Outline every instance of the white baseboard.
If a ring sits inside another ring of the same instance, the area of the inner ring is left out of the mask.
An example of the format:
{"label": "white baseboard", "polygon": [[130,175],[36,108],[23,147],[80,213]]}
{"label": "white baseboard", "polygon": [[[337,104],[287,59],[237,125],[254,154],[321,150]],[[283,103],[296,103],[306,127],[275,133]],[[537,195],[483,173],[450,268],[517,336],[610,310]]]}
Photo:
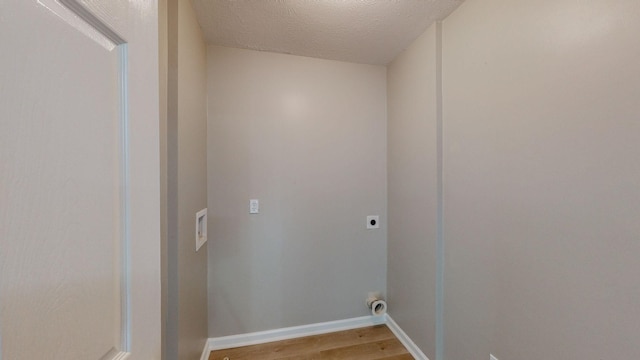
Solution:
{"label": "white baseboard", "polygon": [[[211,351],[230,348],[260,344],[328,333],[347,330],[383,324],[386,324],[394,334],[416,360],[430,360],[387,313],[383,316],[369,316],[293,327],[250,333],[208,339],[203,350],[201,360],[207,360]],[[490,360],[498,360],[494,358]]]}
{"label": "white baseboard", "polygon": [[209,348],[208,341],[205,344],[200,360],[208,360],[210,356],[210,354],[212,350]]}
{"label": "white baseboard", "polygon": [[428,358],[420,349],[409,337],[398,325],[387,313],[386,318],[386,325],[395,335],[410,353],[416,360],[429,360]]}
{"label": "white baseboard", "polygon": [[211,351],[212,351],[209,347],[209,343],[208,339],[205,343],[205,344],[200,360],[208,360],[210,356]]}
{"label": "white baseboard", "polygon": [[356,318],[313,324],[284,328],[272,330],[213,338],[208,339],[202,354],[201,360],[207,360],[211,351],[230,348],[260,344],[328,333],[354,329],[382,324],[386,323],[386,316],[365,316]]}
{"label": "white baseboard", "polygon": [[107,354],[102,357],[101,356],[101,360],[124,360],[129,358],[131,353],[119,351],[117,349],[113,348],[107,353]]}
{"label": "white baseboard", "polygon": [[129,358],[130,354],[131,353],[125,352],[121,352],[117,354],[112,360],[124,360]]}

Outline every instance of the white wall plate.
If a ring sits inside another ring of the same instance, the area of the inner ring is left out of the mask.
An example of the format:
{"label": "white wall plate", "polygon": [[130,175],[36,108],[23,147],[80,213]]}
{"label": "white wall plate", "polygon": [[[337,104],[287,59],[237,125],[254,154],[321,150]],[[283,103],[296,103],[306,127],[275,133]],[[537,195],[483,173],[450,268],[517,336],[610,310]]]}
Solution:
{"label": "white wall plate", "polygon": [[196,242],[196,251],[198,251],[207,240],[207,208],[197,211],[196,218],[196,222],[195,226],[196,226],[195,232]]}

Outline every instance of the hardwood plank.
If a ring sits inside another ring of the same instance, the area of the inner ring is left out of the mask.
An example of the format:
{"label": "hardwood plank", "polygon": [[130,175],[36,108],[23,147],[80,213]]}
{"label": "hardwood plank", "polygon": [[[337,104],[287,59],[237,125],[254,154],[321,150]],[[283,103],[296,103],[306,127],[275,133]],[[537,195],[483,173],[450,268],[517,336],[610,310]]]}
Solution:
{"label": "hardwood plank", "polygon": [[276,342],[236,348],[213,352],[209,360],[222,360],[225,356],[235,360],[254,359],[271,360],[306,354],[336,347],[358,344],[373,341],[392,338],[395,336],[385,325],[370,327],[344,331],[287,340]]}
{"label": "hardwood plank", "polygon": [[322,360],[322,358],[319,352],[315,352],[317,353],[312,353],[301,355],[292,356],[292,357],[279,358],[276,360]]}
{"label": "hardwood plank", "polygon": [[[360,350],[367,351],[374,349],[381,351],[380,347],[395,349],[380,352],[380,357],[397,354],[388,351],[396,351],[398,346],[406,351],[388,328],[384,325],[376,326],[306,337],[250,346],[213,351],[210,355],[209,360],[222,360],[226,357],[232,360],[310,360],[331,359],[336,358],[330,356],[341,356],[337,349],[343,349],[351,356]],[[374,344],[358,349],[352,347],[365,344]],[[370,354],[362,358],[371,360],[377,358],[366,357]],[[392,345],[393,341],[397,342],[397,345]],[[329,351],[323,355],[322,351]]]}
{"label": "hardwood plank", "polygon": [[388,339],[379,341],[372,342],[344,347],[321,351],[320,353],[323,360],[367,360],[382,359],[386,357],[403,354],[407,352],[403,345],[396,339]]}
{"label": "hardwood plank", "polygon": [[[278,360],[325,360],[329,359],[325,356],[325,357],[319,353],[315,353],[311,354],[308,354],[296,356],[277,359]],[[407,353],[402,354],[389,356],[386,356],[382,358],[377,358],[374,360],[414,360],[411,354]],[[339,357],[339,359],[345,359],[347,358]]]}
{"label": "hardwood plank", "polygon": [[397,355],[386,357],[379,359],[380,360],[414,360],[414,359],[411,354],[407,353],[405,354]]}

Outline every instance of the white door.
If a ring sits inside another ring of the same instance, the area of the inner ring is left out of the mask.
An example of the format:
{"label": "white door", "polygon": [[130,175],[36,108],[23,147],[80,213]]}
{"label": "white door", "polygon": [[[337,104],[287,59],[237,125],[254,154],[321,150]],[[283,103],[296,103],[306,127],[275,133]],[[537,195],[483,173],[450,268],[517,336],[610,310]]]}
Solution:
{"label": "white door", "polygon": [[92,360],[105,359],[160,359],[160,287],[158,97],[157,4],[152,0],[0,0],[0,360],[38,359]]}

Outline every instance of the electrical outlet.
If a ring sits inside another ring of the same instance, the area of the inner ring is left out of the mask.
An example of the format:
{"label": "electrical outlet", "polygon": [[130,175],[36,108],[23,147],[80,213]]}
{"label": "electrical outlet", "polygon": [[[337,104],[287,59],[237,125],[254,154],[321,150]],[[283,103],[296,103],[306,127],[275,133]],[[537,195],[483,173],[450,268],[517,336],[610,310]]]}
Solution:
{"label": "electrical outlet", "polygon": [[371,215],[366,217],[366,228],[369,229],[377,229],[380,227],[379,220],[379,216],[377,215]]}

